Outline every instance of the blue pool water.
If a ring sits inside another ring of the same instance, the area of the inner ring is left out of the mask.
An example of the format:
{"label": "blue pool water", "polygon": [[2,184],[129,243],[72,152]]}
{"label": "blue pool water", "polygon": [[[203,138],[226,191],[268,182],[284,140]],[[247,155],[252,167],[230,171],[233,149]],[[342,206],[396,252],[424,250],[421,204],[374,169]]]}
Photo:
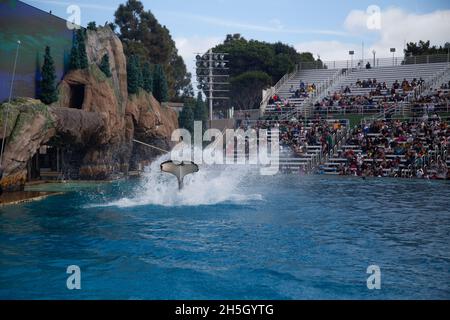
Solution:
{"label": "blue pool water", "polygon": [[[450,299],[450,186],[448,182],[386,179],[367,179],[316,176],[304,177],[290,175],[262,176],[255,174],[240,174],[236,180],[236,169],[218,177],[210,172],[187,187],[186,194],[177,194],[175,184],[153,174],[146,181],[120,182],[54,196],[38,202],[0,208],[0,299],[30,298],[35,299],[329,299],[378,299],[389,298]],[[81,269],[81,290],[67,290],[66,285],[66,267],[77,264]],[[381,290],[369,290],[366,285],[368,265],[378,265],[381,269]]]}

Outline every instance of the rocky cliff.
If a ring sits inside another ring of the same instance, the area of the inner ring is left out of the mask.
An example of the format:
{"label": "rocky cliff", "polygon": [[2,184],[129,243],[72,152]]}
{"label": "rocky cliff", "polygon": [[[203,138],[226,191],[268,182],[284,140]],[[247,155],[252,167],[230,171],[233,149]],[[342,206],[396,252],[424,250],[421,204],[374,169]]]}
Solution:
{"label": "rocky cliff", "polygon": [[[120,41],[108,26],[94,31],[88,31],[87,48],[89,68],[84,70],[74,70],[65,75],[58,87],[59,93],[58,101],[50,106],[43,105],[39,100],[20,98],[9,104],[1,105],[0,129],[4,126],[5,108],[10,108],[6,136],[2,137],[3,129],[0,135],[0,139],[7,139],[3,161],[4,175],[1,183],[4,189],[17,189],[23,185],[27,177],[27,167],[29,162],[40,148],[46,144],[64,149],[68,158],[65,163],[72,165],[77,177],[84,179],[105,179],[114,174],[128,170],[129,166],[150,159],[155,153],[134,144],[131,140],[136,139],[156,145],[164,149],[170,149],[170,135],[178,125],[176,113],[168,108],[162,107],[151,94],[141,91],[136,95],[128,96],[127,87],[126,58]],[[109,54],[112,77],[108,78],[101,72],[98,66],[104,54]]]}

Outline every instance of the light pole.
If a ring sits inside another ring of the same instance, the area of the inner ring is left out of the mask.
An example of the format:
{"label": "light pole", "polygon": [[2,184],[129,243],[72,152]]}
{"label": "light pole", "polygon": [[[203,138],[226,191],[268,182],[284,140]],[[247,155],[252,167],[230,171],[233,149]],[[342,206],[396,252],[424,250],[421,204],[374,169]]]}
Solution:
{"label": "light pole", "polygon": [[8,103],[6,106],[5,111],[6,117],[5,115],[4,122],[3,137],[1,146],[0,157],[0,168],[2,167],[4,150],[6,138],[7,127],[7,123],[9,116],[9,104],[11,103],[13,91],[13,87],[15,78],[15,75],[18,57],[19,50],[21,43],[20,39],[17,42],[16,54],[15,57],[11,83],[10,88]]}
{"label": "light pole", "polygon": [[352,50],[348,52],[350,53],[349,54],[351,58],[351,69],[353,69],[353,59],[354,51]]}
{"label": "light pole", "polygon": [[211,48],[208,52],[209,60],[209,107],[210,121],[214,120],[213,119],[213,59],[212,50]]}
{"label": "light pole", "polygon": [[204,91],[208,98],[209,106],[209,120],[213,121],[213,102],[220,99],[224,100],[229,98],[224,96],[216,96],[214,92],[227,92],[230,90],[222,89],[218,89],[217,86],[224,86],[229,84],[226,80],[230,76],[223,71],[228,70],[226,66],[228,62],[225,58],[226,53],[214,53],[211,48],[209,51],[201,56],[199,53],[196,57],[197,77],[197,88]]}
{"label": "light pole", "polygon": [[390,52],[392,52],[393,60],[393,66],[395,66],[395,55],[396,49],[394,48],[390,48]]}
{"label": "light pole", "polygon": [[364,65],[364,41],[362,41],[362,53],[361,54],[362,60],[361,64],[362,62],[362,66],[361,67],[365,66]]}
{"label": "light pole", "polygon": [[373,67],[377,66],[376,65],[375,62],[376,64],[376,51],[374,50],[372,50],[373,58]]}

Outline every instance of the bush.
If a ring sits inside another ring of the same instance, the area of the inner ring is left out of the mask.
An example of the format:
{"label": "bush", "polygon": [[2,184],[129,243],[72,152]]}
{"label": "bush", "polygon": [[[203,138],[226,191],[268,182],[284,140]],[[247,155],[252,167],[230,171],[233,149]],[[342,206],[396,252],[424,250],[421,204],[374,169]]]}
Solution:
{"label": "bush", "polygon": [[109,57],[108,54],[105,54],[102,58],[101,62],[99,67],[102,72],[108,77],[111,77],[112,75],[110,69]]}

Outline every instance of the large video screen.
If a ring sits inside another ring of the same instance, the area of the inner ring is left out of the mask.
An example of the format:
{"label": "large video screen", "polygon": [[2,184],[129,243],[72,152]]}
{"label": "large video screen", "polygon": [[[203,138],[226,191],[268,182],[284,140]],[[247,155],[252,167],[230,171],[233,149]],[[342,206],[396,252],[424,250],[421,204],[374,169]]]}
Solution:
{"label": "large video screen", "polygon": [[58,79],[62,78],[67,63],[72,41],[72,31],[68,29],[64,20],[19,1],[9,0],[0,0],[0,102],[8,99],[10,90],[18,41],[20,42],[15,78],[12,95],[14,97],[37,97],[37,89],[36,83],[40,78],[40,71],[46,46],[50,46],[52,56],[54,60]]}

